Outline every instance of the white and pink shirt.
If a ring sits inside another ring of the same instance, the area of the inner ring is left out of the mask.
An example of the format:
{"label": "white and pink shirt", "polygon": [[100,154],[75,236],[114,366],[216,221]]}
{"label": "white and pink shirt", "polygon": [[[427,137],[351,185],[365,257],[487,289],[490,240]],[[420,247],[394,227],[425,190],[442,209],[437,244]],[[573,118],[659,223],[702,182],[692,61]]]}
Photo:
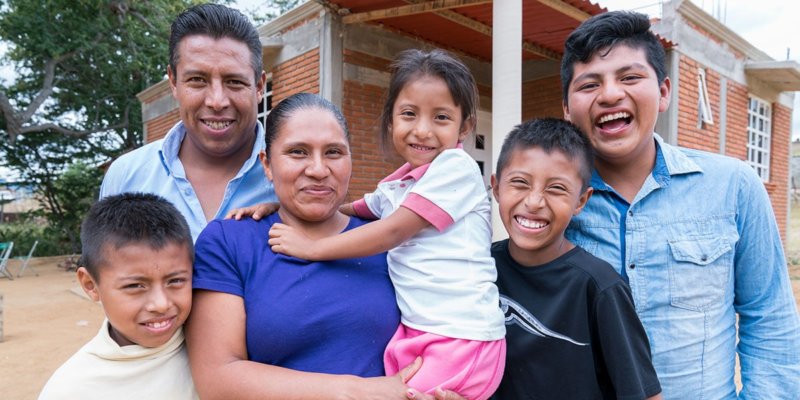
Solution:
{"label": "white and pink shirt", "polygon": [[452,338],[487,341],[503,339],[505,335],[504,316],[499,307],[499,295],[495,285],[496,273],[494,261],[490,254],[491,238],[491,208],[489,195],[475,161],[461,149],[450,149],[442,152],[429,164],[414,168],[406,164],[380,182],[375,192],[354,203],[356,214],[366,218],[385,218],[402,206],[416,213],[432,224],[407,241],[388,252],[389,273],[395,288],[402,323],[408,327]]}

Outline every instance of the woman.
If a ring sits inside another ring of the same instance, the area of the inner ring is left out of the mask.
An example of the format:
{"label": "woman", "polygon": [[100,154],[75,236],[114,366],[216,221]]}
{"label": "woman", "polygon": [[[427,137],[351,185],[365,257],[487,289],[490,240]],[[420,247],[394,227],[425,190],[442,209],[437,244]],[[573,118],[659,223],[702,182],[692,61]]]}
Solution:
{"label": "woman", "polygon": [[419,368],[420,359],[393,377],[383,377],[382,357],[384,348],[397,326],[399,318],[393,290],[387,274],[386,255],[326,262],[310,262],[273,253],[267,244],[267,232],[274,222],[284,222],[315,238],[333,235],[356,227],[367,222],[340,214],[337,209],[344,201],[352,169],[347,130],[343,116],[332,104],[314,95],[297,94],[282,101],[268,116],[266,132],[266,148],[261,157],[267,178],[273,182],[280,206],[279,211],[261,220],[212,221],[196,242],[193,308],[186,331],[192,373],[201,398],[319,399],[323,398],[398,399],[427,397],[410,391],[404,383]]}

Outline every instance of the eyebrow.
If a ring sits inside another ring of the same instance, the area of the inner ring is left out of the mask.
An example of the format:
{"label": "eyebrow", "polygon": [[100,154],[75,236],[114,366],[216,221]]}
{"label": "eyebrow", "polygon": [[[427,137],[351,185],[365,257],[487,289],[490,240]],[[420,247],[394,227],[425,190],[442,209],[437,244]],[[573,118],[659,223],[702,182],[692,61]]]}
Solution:
{"label": "eyebrow", "polygon": [[[648,66],[637,62],[635,62],[619,68],[613,72],[617,75],[627,72],[631,70],[641,70],[646,71]],[[595,79],[599,78],[602,74],[595,72],[586,72],[574,78],[573,82],[586,79]]]}
{"label": "eyebrow", "polygon": [[[184,71],[183,72],[182,76],[201,76],[205,77],[211,74],[206,71],[198,69],[189,69]],[[250,76],[244,74],[234,73],[223,75],[223,79],[230,79],[232,78],[249,82],[248,80]]]}

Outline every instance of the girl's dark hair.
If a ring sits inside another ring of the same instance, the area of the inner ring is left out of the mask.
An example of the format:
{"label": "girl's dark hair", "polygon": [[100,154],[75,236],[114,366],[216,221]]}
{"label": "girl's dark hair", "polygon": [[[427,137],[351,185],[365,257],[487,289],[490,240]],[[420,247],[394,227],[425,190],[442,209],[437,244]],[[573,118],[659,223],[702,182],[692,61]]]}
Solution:
{"label": "girl's dark hair", "polygon": [[177,16],[171,26],[169,41],[169,67],[173,75],[177,77],[177,66],[179,59],[178,47],[181,40],[187,36],[198,35],[206,35],[215,39],[228,38],[242,42],[249,48],[251,55],[251,65],[254,71],[255,81],[258,81],[263,69],[262,52],[262,47],[257,30],[246,16],[239,11],[223,5],[209,3],[194,6],[187,9]]}
{"label": "girl's dark hair", "polygon": [[496,175],[499,180],[507,164],[515,151],[533,148],[540,148],[548,154],[554,151],[558,151],[569,157],[579,170],[579,174],[582,180],[582,190],[586,190],[589,185],[593,163],[593,150],[589,141],[576,126],[565,120],[553,118],[543,118],[525,121],[513,128],[503,143],[497,162]]}
{"label": "girl's dark hair", "polygon": [[380,120],[381,137],[381,143],[384,149],[388,150],[392,142],[391,137],[391,128],[394,104],[400,92],[411,80],[426,76],[438,77],[445,82],[454,101],[462,110],[462,124],[470,118],[475,123],[478,100],[478,92],[476,83],[470,71],[465,64],[444,50],[436,49],[427,52],[416,49],[411,49],[400,52],[390,66],[391,78]]}
{"label": "girl's dark hair", "polygon": [[320,109],[330,112],[335,118],[344,133],[346,139],[349,143],[350,137],[345,118],[339,109],[329,101],[317,95],[308,93],[297,93],[282,100],[272,109],[267,117],[265,125],[265,152],[269,157],[271,145],[277,137],[280,130],[287,120],[297,111],[303,109]]}
{"label": "girl's dark hair", "polygon": [[663,82],[666,77],[665,51],[658,39],[650,30],[650,22],[647,16],[640,13],[628,11],[613,11],[594,16],[584,22],[570,34],[566,40],[564,54],[561,64],[561,73],[563,101],[567,103],[569,86],[573,78],[574,70],[574,64],[578,62],[586,63],[598,52],[608,53],[614,46],[621,44],[637,49],[644,49],[647,61],[654,70],[659,83]]}
{"label": "girl's dark hair", "polygon": [[167,200],[154,194],[142,193],[123,193],[101,199],[92,206],[85,217],[81,227],[82,254],[79,262],[95,280],[99,280],[99,269],[107,260],[105,250],[109,245],[116,250],[127,245],[145,243],[155,250],[159,250],[170,244],[185,245],[191,261],[193,258],[193,240],[187,222],[179,211]]}

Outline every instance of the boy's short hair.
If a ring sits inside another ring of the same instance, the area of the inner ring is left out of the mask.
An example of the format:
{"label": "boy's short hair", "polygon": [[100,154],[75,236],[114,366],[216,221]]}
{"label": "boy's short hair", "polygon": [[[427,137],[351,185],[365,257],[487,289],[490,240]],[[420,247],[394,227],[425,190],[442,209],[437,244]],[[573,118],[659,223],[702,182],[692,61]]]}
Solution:
{"label": "boy's short hair", "polygon": [[82,255],[78,264],[87,269],[93,279],[99,280],[99,268],[104,262],[104,251],[107,246],[112,246],[116,249],[132,244],[147,243],[152,249],[159,250],[170,244],[185,245],[192,261],[194,254],[192,237],[187,222],[179,211],[168,201],[158,195],[143,193],[123,193],[101,199],[92,206],[83,221],[80,236],[82,244]]}
{"label": "boy's short hair", "polygon": [[574,64],[578,62],[585,63],[600,51],[607,53],[616,45],[622,44],[632,48],[644,50],[648,62],[655,71],[659,83],[663,82],[666,77],[665,51],[657,37],[649,30],[651,25],[647,15],[630,11],[613,11],[594,16],[583,22],[566,39],[563,58],[561,64],[561,73],[563,101],[567,103],[569,85],[573,78]]}
{"label": "boy's short hair", "polygon": [[496,176],[499,180],[504,169],[515,151],[537,147],[549,154],[553,151],[559,151],[578,164],[579,174],[582,181],[582,191],[587,189],[591,178],[594,155],[593,149],[589,141],[576,126],[565,120],[553,118],[540,118],[526,121],[514,127],[504,141],[497,161]]}

